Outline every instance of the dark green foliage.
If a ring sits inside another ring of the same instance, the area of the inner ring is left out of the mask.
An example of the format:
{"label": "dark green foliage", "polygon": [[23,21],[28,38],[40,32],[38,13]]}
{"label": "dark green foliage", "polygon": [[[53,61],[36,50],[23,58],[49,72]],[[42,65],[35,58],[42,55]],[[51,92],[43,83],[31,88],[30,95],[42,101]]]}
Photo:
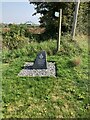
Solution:
{"label": "dark green foliage", "polygon": [[53,2],[49,3],[51,2],[45,3],[46,2],[42,3],[32,3],[37,6],[35,8],[37,12],[38,13],[39,13],[43,15],[40,19],[41,26],[45,26],[47,31],[45,32],[49,33],[46,35],[50,37],[51,34],[53,38],[54,37],[57,36],[54,34],[58,33],[58,17],[55,16],[55,12],[59,12],[59,9],[62,8],[63,10],[62,25],[62,31],[65,32],[69,31],[71,29],[71,25],[73,16],[74,3],[66,3],[62,2],[64,3],[59,2],[58,4],[58,2],[54,3],[56,2]]}
{"label": "dark green foliage", "polygon": [[80,33],[78,34],[87,34],[87,36],[89,31],[88,30],[89,23],[89,19],[88,21],[89,17],[88,18],[89,14],[89,3],[88,2],[84,3],[81,2],[80,5],[78,16],[77,26],[76,33],[76,34]]}
{"label": "dark green foliage", "polygon": [[[56,2],[32,2],[30,3],[35,5],[35,7],[36,13],[34,15],[38,13],[39,13],[44,16],[40,17],[40,21],[41,25],[42,26],[46,27],[46,33],[47,37],[51,38],[52,37],[57,38],[58,30],[58,17],[55,16],[55,12],[59,12],[59,10],[61,7],[63,12],[62,19],[62,24],[61,31],[62,29],[62,34],[66,32],[71,32],[72,28],[73,18],[75,9],[75,5],[77,5],[73,2],[58,2],[60,3]],[[88,29],[88,16],[87,18],[88,14],[88,10],[89,4],[88,2],[86,3],[80,3],[79,15],[78,16],[77,31],[78,34],[84,33],[85,34],[89,32],[85,29]]]}

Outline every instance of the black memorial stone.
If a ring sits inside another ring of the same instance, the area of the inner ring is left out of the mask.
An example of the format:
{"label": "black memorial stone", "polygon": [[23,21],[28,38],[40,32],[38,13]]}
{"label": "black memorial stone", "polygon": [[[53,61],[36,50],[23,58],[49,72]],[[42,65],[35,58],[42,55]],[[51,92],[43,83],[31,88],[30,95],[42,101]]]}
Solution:
{"label": "black memorial stone", "polygon": [[33,69],[47,69],[47,63],[46,56],[46,52],[45,51],[41,51],[40,54],[39,52],[35,60],[33,67]]}

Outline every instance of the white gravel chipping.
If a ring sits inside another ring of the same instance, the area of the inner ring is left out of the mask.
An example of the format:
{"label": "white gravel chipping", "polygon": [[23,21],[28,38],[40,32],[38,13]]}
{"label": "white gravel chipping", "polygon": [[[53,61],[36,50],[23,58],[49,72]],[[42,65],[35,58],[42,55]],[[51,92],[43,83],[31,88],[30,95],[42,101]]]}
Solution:
{"label": "white gravel chipping", "polygon": [[26,62],[23,69],[22,69],[18,75],[19,76],[23,77],[26,76],[34,77],[37,76],[41,77],[48,76],[50,77],[51,76],[55,77],[56,73],[55,64],[54,62],[47,62],[47,69],[32,69],[33,62]]}

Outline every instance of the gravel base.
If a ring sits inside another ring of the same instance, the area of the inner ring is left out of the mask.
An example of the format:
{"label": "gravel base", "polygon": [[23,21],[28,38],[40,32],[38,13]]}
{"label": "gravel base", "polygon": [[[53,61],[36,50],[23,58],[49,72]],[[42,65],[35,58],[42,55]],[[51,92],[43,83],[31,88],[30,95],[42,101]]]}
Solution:
{"label": "gravel base", "polygon": [[32,76],[30,77],[34,76],[32,77],[39,76],[41,77],[46,76],[50,76],[48,77],[52,76],[55,77],[56,73],[55,67],[55,63],[49,62],[47,62],[47,69],[32,69],[33,62],[26,62],[24,66],[24,70],[23,68],[18,75],[18,76],[22,76],[20,77],[25,76]]}

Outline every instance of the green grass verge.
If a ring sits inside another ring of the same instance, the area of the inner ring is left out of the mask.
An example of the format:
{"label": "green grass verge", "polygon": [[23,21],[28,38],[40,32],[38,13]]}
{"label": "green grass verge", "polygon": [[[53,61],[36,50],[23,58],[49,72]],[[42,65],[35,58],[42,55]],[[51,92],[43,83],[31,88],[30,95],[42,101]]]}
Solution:
{"label": "green grass verge", "polygon": [[[32,43],[26,47],[21,50],[11,51],[7,52],[3,49],[3,65],[2,63],[3,70],[2,77],[3,75],[2,85],[3,91],[2,89],[3,105],[3,110],[2,110],[4,119],[5,118],[79,118],[88,118],[89,116],[89,109],[90,111],[88,96],[88,65],[88,44],[87,39],[84,38],[79,41],[79,43],[77,39],[77,43],[72,41],[67,37],[62,37],[61,44],[61,51],[57,53],[55,53],[56,49],[56,42],[55,40],[51,40],[46,42],[38,43]],[[17,76],[20,71],[22,68],[25,62],[34,60],[37,53],[43,49],[47,51],[47,60],[50,61],[55,61],[56,65],[57,78],[49,77],[19,77]],[[76,66],[72,66],[71,61],[75,58],[76,58],[79,57],[81,61],[80,60],[80,64]]]}

